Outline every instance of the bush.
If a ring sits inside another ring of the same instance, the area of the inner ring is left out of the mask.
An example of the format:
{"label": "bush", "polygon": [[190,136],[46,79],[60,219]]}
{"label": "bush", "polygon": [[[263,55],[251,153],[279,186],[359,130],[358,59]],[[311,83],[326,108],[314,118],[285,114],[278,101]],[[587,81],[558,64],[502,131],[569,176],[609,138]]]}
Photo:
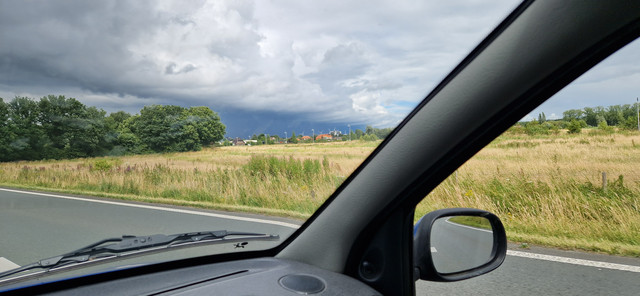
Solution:
{"label": "bush", "polygon": [[518,123],[509,128],[506,132],[508,133],[517,134],[524,134],[525,132],[524,126]]}
{"label": "bush", "polygon": [[584,127],[586,127],[586,123],[584,120],[580,120],[572,119],[567,126],[568,132],[574,134],[581,133],[581,129]]}
{"label": "bush", "polygon": [[622,122],[620,126],[622,129],[629,130],[636,130],[638,129],[637,118],[634,116],[628,116],[625,121]]}
{"label": "bush", "polygon": [[379,139],[375,134],[364,134],[360,139],[360,140],[365,141],[375,141]]}
{"label": "bush", "polygon": [[598,123],[598,129],[602,132],[608,134],[613,133],[614,131],[613,127],[608,125],[606,121],[603,120]]}
{"label": "bush", "polygon": [[98,159],[93,163],[92,170],[99,171],[109,171],[114,165],[114,163],[113,162],[108,160],[109,159]]}
{"label": "bush", "polygon": [[550,125],[543,125],[534,120],[526,124],[524,130],[526,134],[531,136],[536,135],[545,135],[549,134],[549,131]]}

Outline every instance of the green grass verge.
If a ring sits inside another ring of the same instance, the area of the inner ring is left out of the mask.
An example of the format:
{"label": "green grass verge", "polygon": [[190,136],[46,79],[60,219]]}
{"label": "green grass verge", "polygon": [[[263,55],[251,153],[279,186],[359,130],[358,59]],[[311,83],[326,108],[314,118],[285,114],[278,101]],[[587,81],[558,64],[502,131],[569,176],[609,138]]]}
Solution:
{"label": "green grass verge", "polygon": [[91,197],[100,197],[118,200],[138,202],[155,204],[159,204],[190,207],[204,209],[232,212],[259,214],[270,216],[288,218],[303,221],[310,217],[311,215],[292,211],[238,205],[218,204],[207,202],[190,201],[177,199],[172,199],[152,197],[123,194],[78,190],[71,190],[34,186],[29,186],[14,184],[0,183],[0,187],[11,189],[22,189],[26,190],[46,192],[67,194]]}

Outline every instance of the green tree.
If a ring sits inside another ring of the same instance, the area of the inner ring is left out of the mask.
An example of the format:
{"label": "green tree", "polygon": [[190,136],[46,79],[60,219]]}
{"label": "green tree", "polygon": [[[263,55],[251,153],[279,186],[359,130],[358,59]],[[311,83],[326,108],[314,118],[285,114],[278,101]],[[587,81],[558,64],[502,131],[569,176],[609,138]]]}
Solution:
{"label": "green tree", "polygon": [[364,134],[364,132],[360,129],[356,129],[355,132],[355,139],[360,139]]}
{"label": "green tree", "polygon": [[629,130],[636,130],[638,129],[637,118],[636,116],[627,116],[625,120],[620,126],[622,129]]}
{"label": "green tree", "polygon": [[597,126],[597,122],[596,113],[593,108],[589,107],[585,107],[584,109],[583,107],[584,113],[584,119],[587,124],[591,126]]}
{"label": "green tree", "polygon": [[207,107],[202,106],[200,107],[191,107],[184,112],[186,116],[185,129],[191,129],[186,127],[189,125],[193,126],[197,134],[198,144],[202,146],[208,146],[218,141],[222,140],[226,131],[226,126],[222,123],[218,114]]}
{"label": "green tree", "polygon": [[261,134],[257,135],[254,134],[251,138],[252,140],[256,140],[257,142],[256,141],[255,145],[262,145],[266,144],[266,136],[265,134]]}
{"label": "green tree", "polygon": [[624,119],[623,107],[619,105],[612,105],[607,108],[603,115],[603,116],[607,122],[608,126],[616,126],[624,122],[625,118]]}
{"label": "green tree", "polygon": [[374,134],[374,128],[372,126],[368,125],[367,125],[365,129],[365,134],[367,135]]}
{"label": "green tree", "polygon": [[544,112],[543,112],[539,114],[538,118],[538,122],[541,124],[547,121],[546,118],[546,114],[545,116]]}
{"label": "green tree", "polygon": [[93,107],[85,108],[84,112],[77,122],[79,126],[74,136],[73,142],[76,142],[70,147],[74,147],[77,154],[82,157],[91,156],[91,157],[104,155],[113,148],[115,139],[114,132],[106,123],[106,113],[104,110]]}
{"label": "green tree", "polygon": [[292,132],[292,136],[289,139],[289,143],[297,144],[298,142],[298,140],[296,136],[295,132]]}
{"label": "green tree", "polygon": [[177,106],[171,106],[153,105],[151,106],[146,106],[140,111],[140,115],[135,118],[129,128],[132,132],[135,135],[153,151],[160,152],[171,151],[179,140],[180,134],[178,130],[182,127],[177,125],[184,108]]}
{"label": "green tree", "polygon": [[16,136],[12,122],[10,119],[9,107],[7,103],[6,104],[2,98],[0,98],[0,161],[7,161],[12,160],[13,150],[11,147],[11,145],[16,138]]}
{"label": "green tree", "polygon": [[43,157],[59,159],[64,158],[74,158],[103,155],[106,151],[110,150],[114,137],[108,138],[107,135],[109,129],[105,122],[105,118],[106,112],[93,107],[88,108],[83,104],[74,98],[67,98],[63,96],[48,95],[48,96],[41,98],[38,104],[39,108],[39,121],[46,134],[48,139],[43,152]]}
{"label": "green tree", "polygon": [[165,152],[188,151],[198,150],[205,146],[213,143],[222,139],[225,132],[226,127],[221,123],[218,115],[207,107],[195,107],[187,109],[179,106],[167,105],[154,105],[152,106],[146,106],[140,111],[140,115],[134,120],[129,128],[134,135],[135,135],[153,151],[158,152]]}
{"label": "green tree", "polygon": [[110,129],[117,131],[124,122],[132,116],[131,114],[124,111],[116,111],[118,112],[113,112],[108,115],[106,119],[106,122]]}
{"label": "green tree", "polygon": [[10,146],[13,153],[10,157],[11,160],[33,160],[42,159],[44,147],[48,140],[44,131],[38,120],[39,112],[38,103],[27,97],[16,97],[8,104],[9,116],[12,122],[12,126],[16,137],[11,143]]}
{"label": "green tree", "polygon": [[571,110],[564,111],[563,114],[563,121],[570,122],[573,120],[578,120],[583,119],[584,113],[582,110],[578,109],[569,109]]}
{"label": "green tree", "polygon": [[146,153],[151,151],[147,145],[141,141],[139,137],[132,131],[132,127],[135,126],[136,122],[140,115],[135,115],[124,120],[117,130],[117,137],[116,142],[117,146],[113,148],[115,150],[113,154],[137,154]]}

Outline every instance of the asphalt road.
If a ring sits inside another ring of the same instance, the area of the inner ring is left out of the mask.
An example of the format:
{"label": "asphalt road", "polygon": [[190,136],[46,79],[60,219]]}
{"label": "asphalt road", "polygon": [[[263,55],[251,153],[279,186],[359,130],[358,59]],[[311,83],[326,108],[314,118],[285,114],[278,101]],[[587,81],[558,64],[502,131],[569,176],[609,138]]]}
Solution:
{"label": "asphalt road", "polygon": [[[0,256],[20,265],[30,263],[37,259],[66,252],[107,237],[117,237],[123,234],[141,235],[162,233],[169,234],[192,231],[224,229],[279,234],[284,237],[293,232],[296,222],[283,219],[239,214],[228,215],[224,213],[175,207],[158,206],[88,198],[62,198],[46,195],[19,193],[0,189]],[[640,259],[534,248],[530,250],[512,249],[501,267],[491,273],[476,278],[454,283],[437,283],[418,281],[416,285],[418,295],[640,295]],[[475,252],[471,258],[464,248],[456,247],[456,242],[450,241],[440,245],[435,245],[437,254],[444,257],[451,256],[473,260],[483,260],[484,251]],[[476,243],[484,241],[488,235],[468,228],[460,230],[458,237],[464,237],[468,243]],[[443,223],[441,236],[451,236],[451,227],[461,228],[450,223]]]}
{"label": "asphalt road", "polygon": [[442,273],[452,273],[470,269],[487,263],[491,258],[491,253],[493,245],[493,233],[489,230],[481,229],[458,224],[450,221],[449,218],[440,218],[435,221],[432,227],[431,238],[432,245],[431,250],[435,268]]}
{"label": "asphalt road", "polygon": [[71,251],[102,239],[130,235],[172,234],[178,233],[211,230],[226,230],[278,234],[283,238],[289,236],[298,226],[290,221],[274,218],[267,220],[260,216],[236,214],[232,217],[217,212],[165,206],[160,207],[149,205],[82,197],[59,198],[60,194],[26,194],[0,189],[0,244],[0,256],[20,265],[31,263],[37,260]]}
{"label": "asphalt road", "polygon": [[[517,246],[511,246],[503,265],[491,273],[472,279],[451,283],[436,283],[420,281],[416,284],[417,295],[636,295],[640,295],[640,260],[638,259],[537,248],[530,250],[517,249]],[[492,236],[490,231],[457,224],[445,219],[439,219],[434,224],[432,233],[434,246],[431,251],[436,268],[443,271],[457,271],[487,262],[487,252],[491,252]],[[468,246],[481,246],[477,249],[472,249]],[[438,261],[448,263],[438,266]]]}

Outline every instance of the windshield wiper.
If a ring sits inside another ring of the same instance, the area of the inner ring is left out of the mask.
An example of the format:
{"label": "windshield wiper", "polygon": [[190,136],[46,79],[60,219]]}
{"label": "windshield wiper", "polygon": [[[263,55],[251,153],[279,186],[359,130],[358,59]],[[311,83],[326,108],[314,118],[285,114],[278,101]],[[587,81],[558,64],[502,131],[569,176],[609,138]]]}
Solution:
{"label": "windshield wiper", "polygon": [[[14,269],[0,273],[0,279],[12,275],[33,269],[45,269],[50,270],[73,264],[77,264],[99,259],[115,258],[125,256],[162,249],[204,243],[216,243],[240,241],[255,240],[279,240],[279,235],[228,231],[224,230],[212,231],[192,232],[169,235],[158,234],[147,236],[137,236],[125,235],[120,238],[108,238],[68,253],[45,259]],[[246,241],[236,246],[237,247],[244,248]]]}

